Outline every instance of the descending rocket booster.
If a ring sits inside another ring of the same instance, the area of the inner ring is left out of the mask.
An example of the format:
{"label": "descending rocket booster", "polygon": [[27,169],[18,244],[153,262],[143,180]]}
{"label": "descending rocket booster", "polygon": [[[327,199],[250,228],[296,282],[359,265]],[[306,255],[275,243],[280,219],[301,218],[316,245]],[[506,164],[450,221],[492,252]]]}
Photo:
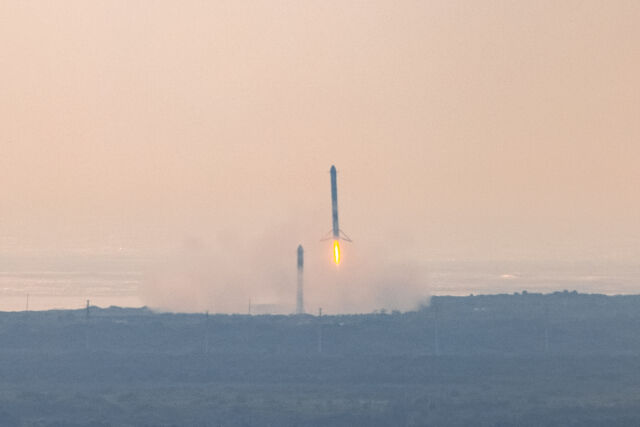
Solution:
{"label": "descending rocket booster", "polygon": [[336,169],[334,165],[332,165],[330,170],[331,182],[331,190],[332,212],[332,230],[333,237],[336,241],[340,238],[340,234],[338,214],[337,188],[337,176]]}
{"label": "descending rocket booster", "polygon": [[351,240],[339,227],[338,211],[337,188],[337,178],[336,169],[333,164],[330,169],[331,183],[332,218],[332,228],[331,233],[333,240],[333,244],[334,260],[336,264],[340,264],[340,253],[339,240],[351,242]]}

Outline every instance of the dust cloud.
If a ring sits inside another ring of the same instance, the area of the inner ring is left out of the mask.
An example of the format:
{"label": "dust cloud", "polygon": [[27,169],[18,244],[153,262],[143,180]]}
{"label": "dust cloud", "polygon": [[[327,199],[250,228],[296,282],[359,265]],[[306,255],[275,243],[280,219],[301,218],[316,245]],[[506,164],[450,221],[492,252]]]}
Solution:
{"label": "dust cloud", "polygon": [[[295,308],[296,264],[296,246],[274,237],[251,240],[245,237],[241,239],[206,241],[198,239],[189,239],[179,248],[147,272],[141,286],[141,299],[151,308],[164,311],[234,313],[247,313],[252,305],[252,313],[293,313]],[[303,243],[305,250],[305,308],[307,313],[315,314],[321,307],[325,313],[361,313],[384,309],[405,311],[415,309],[428,302],[429,290],[426,270],[413,262],[398,263],[391,261],[396,258],[387,254],[384,248],[371,246],[366,250],[354,243],[342,243],[343,262],[337,267],[332,261],[331,242],[318,240]]]}

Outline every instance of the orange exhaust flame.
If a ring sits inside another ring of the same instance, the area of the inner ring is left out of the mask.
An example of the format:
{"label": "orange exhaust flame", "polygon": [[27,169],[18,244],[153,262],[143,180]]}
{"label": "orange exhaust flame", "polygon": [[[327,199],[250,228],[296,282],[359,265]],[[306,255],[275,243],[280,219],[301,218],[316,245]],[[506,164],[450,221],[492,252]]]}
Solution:
{"label": "orange exhaust flame", "polygon": [[334,260],[336,265],[339,265],[340,261],[340,249],[338,240],[334,240],[333,247],[334,256]]}

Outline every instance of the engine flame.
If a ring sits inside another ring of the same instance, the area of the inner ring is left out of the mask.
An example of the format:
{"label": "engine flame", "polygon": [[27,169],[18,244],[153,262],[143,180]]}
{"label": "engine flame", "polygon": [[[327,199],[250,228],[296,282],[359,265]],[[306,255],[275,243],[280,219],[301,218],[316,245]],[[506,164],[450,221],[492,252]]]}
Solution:
{"label": "engine flame", "polygon": [[339,265],[340,261],[340,249],[338,240],[334,240],[333,247],[334,257],[334,261],[336,265]]}

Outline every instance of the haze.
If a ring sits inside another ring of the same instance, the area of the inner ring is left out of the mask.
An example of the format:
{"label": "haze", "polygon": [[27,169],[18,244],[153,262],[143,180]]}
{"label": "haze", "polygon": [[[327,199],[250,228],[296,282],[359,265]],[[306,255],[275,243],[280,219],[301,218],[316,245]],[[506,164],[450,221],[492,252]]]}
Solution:
{"label": "haze", "polygon": [[[334,311],[361,311],[384,307],[411,309],[431,295],[429,270],[438,262],[592,263],[610,272],[640,257],[640,79],[640,2],[569,1],[473,2],[447,0],[428,2],[251,1],[209,2],[128,1],[2,2],[0,6],[0,252],[6,260],[27,256],[36,269],[41,257],[57,257],[51,268],[73,269],[71,259],[101,256],[150,260],[131,265],[145,277],[139,291],[140,302],[164,309],[245,311],[248,298],[267,303],[293,302],[295,249],[302,242],[307,255],[308,309],[323,306]],[[334,163],[338,169],[340,224],[355,242],[343,246],[344,263],[336,273],[321,237],[330,229],[329,168]]]}

